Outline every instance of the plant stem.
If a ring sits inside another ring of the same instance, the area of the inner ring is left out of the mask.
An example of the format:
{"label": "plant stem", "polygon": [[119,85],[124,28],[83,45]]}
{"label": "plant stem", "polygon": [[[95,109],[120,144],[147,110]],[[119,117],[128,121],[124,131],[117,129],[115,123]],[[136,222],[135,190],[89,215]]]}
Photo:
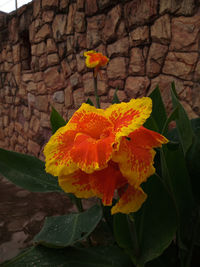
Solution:
{"label": "plant stem", "polygon": [[94,91],[96,100],[96,104],[97,108],[100,108],[100,103],[98,94],[97,83],[97,75],[95,78],[95,75],[93,75],[94,79]]}
{"label": "plant stem", "polygon": [[77,198],[76,197],[75,204],[76,206],[78,211],[81,212],[85,211],[84,210],[83,208],[81,199]]}

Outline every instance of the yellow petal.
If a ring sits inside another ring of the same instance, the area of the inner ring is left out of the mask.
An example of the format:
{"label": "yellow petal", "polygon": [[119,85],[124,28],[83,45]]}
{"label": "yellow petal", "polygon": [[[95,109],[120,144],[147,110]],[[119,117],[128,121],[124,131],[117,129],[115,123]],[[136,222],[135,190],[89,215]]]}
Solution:
{"label": "yellow petal", "polygon": [[119,212],[122,213],[128,214],[132,212],[135,212],[139,210],[141,206],[144,202],[146,200],[147,196],[144,192],[141,187],[137,188],[137,189],[131,186],[128,186],[127,190],[125,192],[121,197],[115,206],[113,206],[111,210],[111,214],[114,214]]}

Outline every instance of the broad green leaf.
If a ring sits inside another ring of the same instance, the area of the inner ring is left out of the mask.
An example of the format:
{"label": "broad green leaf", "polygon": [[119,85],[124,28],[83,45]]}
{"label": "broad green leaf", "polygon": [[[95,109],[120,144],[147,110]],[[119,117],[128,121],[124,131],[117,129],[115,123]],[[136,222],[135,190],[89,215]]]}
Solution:
{"label": "broad green leaf", "polygon": [[62,190],[59,186],[56,178],[49,174],[45,173],[45,167],[44,162],[32,156],[27,155],[11,151],[3,150],[5,149],[0,149],[0,173],[6,178],[10,181],[18,186],[33,192],[45,192],[58,191],[62,192]]}
{"label": "broad green leaf", "polygon": [[84,212],[66,215],[50,217],[46,217],[44,225],[41,231],[35,236],[34,241],[35,243],[40,244],[51,247],[66,247],[71,245],[86,238],[95,228],[101,219],[102,217],[102,208],[96,205]]}
{"label": "broad green leaf", "polygon": [[161,134],[162,132],[162,136],[163,135],[165,136],[168,132],[168,127],[170,122],[174,121],[178,116],[178,108],[176,108],[176,110],[175,108],[167,119],[164,126],[163,127]]}
{"label": "broad green leaf", "polygon": [[[136,266],[144,266],[145,263],[154,259],[161,255],[163,252],[169,245],[174,237],[176,230],[176,214],[173,202],[168,192],[162,183],[161,178],[157,175],[153,175],[144,185],[144,191],[149,195],[146,201],[138,212],[133,214],[134,219],[135,223],[135,230],[136,234],[129,232],[129,226],[125,218],[126,215],[121,215],[115,218],[115,236],[119,246],[125,249],[126,252],[131,256],[134,263],[136,263]],[[134,251],[135,244],[138,244],[138,252]],[[133,240],[133,238],[137,238],[137,240]]]}
{"label": "broad green leaf", "polygon": [[178,108],[178,115],[176,119],[176,122],[178,133],[184,154],[186,154],[192,143],[193,137],[193,131],[187,114],[177,98],[177,94],[175,89],[175,85],[176,84],[172,83],[172,87],[171,91],[172,101],[174,109]]}
{"label": "broad green leaf", "polygon": [[132,267],[132,263],[126,254],[122,252],[119,248],[115,246],[99,247],[83,248],[79,248],[71,247],[63,249],[52,249],[40,246],[36,246],[29,249],[12,260],[2,265],[2,267],[38,267],[42,266],[53,267]]}
{"label": "broad green leaf", "polygon": [[116,104],[120,103],[119,99],[117,95],[118,89],[120,88],[116,87],[113,97],[112,102],[112,104]]}
{"label": "broad green leaf", "polygon": [[194,132],[194,135],[193,142],[188,152],[186,157],[188,170],[190,174],[192,187],[195,198],[199,205],[200,203],[200,178],[199,180],[200,174],[200,165],[199,161],[200,157],[200,118],[196,119],[191,120],[191,124]]}
{"label": "broad green leaf", "polygon": [[159,132],[159,129],[157,124],[155,120],[152,115],[151,115],[144,124],[144,127],[150,130],[154,131]]}
{"label": "broad green leaf", "polygon": [[90,98],[88,98],[86,102],[86,104],[88,104],[92,106],[94,106],[94,105]]}
{"label": "broad green leaf", "polygon": [[66,125],[66,122],[62,117],[56,110],[52,105],[52,110],[51,114],[50,119],[52,130],[52,134],[53,134],[61,127]]}
{"label": "broad green leaf", "polygon": [[165,107],[163,102],[162,99],[160,92],[159,86],[157,85],[156,87],[149,96],[152,100],[153,104],[152,109],[152,115],[151,115],[154,119],[158,127],[160,134],[164,126],[167,119],[167,117]]}
{"label": "broad green leaf", "polygon": [[185,231],[188,226],[190,222],[194,206],[194,202],[192,192],[190,180],[186,166],[184,155],[182,149],[179,144],[179,146],[163,146],[161,153],[162,172],[162,176],[167,184],[175,203],[177,214],[178,222],[178,226],[179,240],[182,244],[186,238],[185,235]]}

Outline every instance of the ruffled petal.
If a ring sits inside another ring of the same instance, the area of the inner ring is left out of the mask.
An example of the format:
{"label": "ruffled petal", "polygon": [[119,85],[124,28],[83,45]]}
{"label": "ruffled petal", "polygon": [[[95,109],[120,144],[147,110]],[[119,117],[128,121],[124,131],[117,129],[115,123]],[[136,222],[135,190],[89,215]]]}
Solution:
{"label": "ruffled petal", "polygon": [[113,197],[115,190],[121,187],[125,184],[127,183],[127,181],[122,175],[117,164],[111,161],[110,161],[107,168],[104,169],[99,171],[93,172],[90,176],[90,182],[93,192],[100,198],[101,198],[104,205],[111,205]]}
{"label": "ruffled petal", "polygon": [[140,147],[150,149],[154,147],[161,147],[163,143],[164,144],[168,143],[168,139],[166,138],[162,135],[154,131],[149,130],[142,126],[140,128],[135,130],[134,132],[129,135],[129,138],[133,139],[135,144]]}
{"label": "ruffled petal", "polygon": [[101,53],[96,52],[93,50],[89,51],[88,51],[84,53],[84,55],[86,58],[86,66],[90,68],[94,68],[98,66],[98,67],[102,67],[106,65],[108,63],[109,59]]}
{"label": "ruffled petal", "polygon": [[75,194],[76,197],[81,198],[89,198],[95,196],[95,195],[91,188],[89,180],[89,175],[79,170],[74,173],[69,175],[63,175],[58,177],[59,184],[62,189],[66,192]]}
{"label": "ruffled petal", "polygon": [[46,145],[44,149],[44,153],[46,160],[46,171],[47,173],[51,173],[52,175],[57,176],[61,174],[68,174],[73,172],[79,168],[76,165],[72,160],[70,154],[70,150],[72,149],[75,137],[77,133],[75,130],[71,130],[70,128],[70,124],[65,125],[67,126],[62,127],[51,137],[49,141]]}
{"label": "ruffled petal", "polygon": [[113,154],[112,160],[118,163],[121,171],[131,185],[136,187],[140,186],[141,183],[146,181],[148,177],[155,173],[154,162],[155,150],[154,152],[153,147],[159,147],[163,144],[169,141],[163,136],[155,132],[148,130],[141,126],[140,128],[131,133],[128,138],[124,137],[122,139],[118,151]]}
{"label": "ruffled petal", "polygon": [[132,99],[130,102],[117,104],[112,105],[105,110],[105,116],[113,123],[114,127],[114,131],[116,134],[116,141],[120,141],[121,137],[123,136],[127,136],[136,129],[143,125],[143,124],[150,115],[152,110],[152,100],[148,97],[142,97],[144,98],[136,99]]}
{"label": "ruffled petal", "polygon": [[115,206],[113,206],[111,210],[111,214],[114,214],[119,212],[122,213],[128,214],[132,212],[135,212],[140,209],[141,205],[143,204],[147,197],[147,196],[144,192],[141,187],[137,188],[137,189],[132,186],[128,186],[127,190],[125,192],[121,197]]}
{"label": "ruffled petal", "polygon": [[130,184],[136,187],[140,186],[141,183],[147,180],[148,177],[155,173],[155,169],[153,165],[153,160],[155,155],[155,151],[152,149],[147,149],[139,147],[138,147],[130,140],[125,139],[127,138],[123,138],[120,145],[119,151],[114,154],[112,158],[112,160],[118,163],[123,176],[125,176]]}
{"label": "ruffled petal", "polygon": [[77,125],[77,129],[78,133],[74,141],[74,145],[70,152],[71,158],[81,170],[87,172],[85,173],[90,173],[96,170],[104,168],[107,166],[107,163],[110,159],[113,152],[113,148],[112,147],[115,141],[115,137],[113,133],[112,123],[104,116],[104,111],[91,106],[87,104],[83,104],[79,110],[75,113],[70,121],[73,125]]}

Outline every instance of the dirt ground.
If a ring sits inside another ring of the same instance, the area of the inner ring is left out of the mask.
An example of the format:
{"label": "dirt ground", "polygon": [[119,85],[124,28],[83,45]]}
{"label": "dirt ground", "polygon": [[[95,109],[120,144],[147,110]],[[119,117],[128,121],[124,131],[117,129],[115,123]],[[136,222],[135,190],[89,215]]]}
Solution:
{"label": "dirt ground", "polygon": [[[31,246],[33,237],[39,232],[42,227],[44,220],[46,216],[62,215],[71,212],[76,212],[76,209],[66,195],[58,193],[32,193],[16,186],[4,178],[0,176],[0,263],[12,258],[18,254],[21,250],[29,246]],[[87,201],[84,203],[84,207],[90,205]]]}

